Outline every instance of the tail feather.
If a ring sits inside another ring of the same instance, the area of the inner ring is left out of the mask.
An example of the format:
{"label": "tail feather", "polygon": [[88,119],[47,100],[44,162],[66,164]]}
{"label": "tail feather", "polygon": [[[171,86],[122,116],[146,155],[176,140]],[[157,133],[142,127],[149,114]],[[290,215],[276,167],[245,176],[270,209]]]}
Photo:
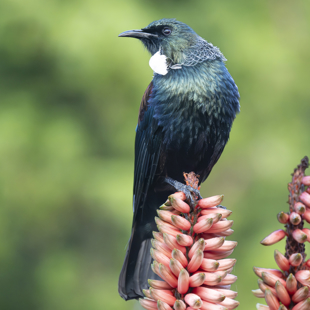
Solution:
{"label": "tail feather", "polygon": [[135,209],[134,221],[126,255],[119,279],[119,294],[124,300],[136,299],[140,297],[144,297],[142,289],[148,289],[148,279],[160,279],[157,275],[153,273],[151,268],[152,258],[150,254],[152,232],[157,230],[156,224],[154,219],[157,214],[156,211],[161,204],[165,201],[170,192],[155,193],[154,191],[148,191],[145,202],[142,207]]}
{"label": "tail feather", "polygon": [[[159,279],[157,275],[153,273],[151,268],[152,258],[150,254],[151,243],[151,239],[146,239],[140,243],[140,248],[136,251],[137,245],[137,240],[135,240],[135,236],[133,232],[130,240],[129,247],[128,247],[124,263],[120,274],[118,286],[119,286],[119,293],[122,298],[126,300],[135,299],[141,297],[145,297],[142,290],[148,288],[148,279]],[[133,241],[135,246],[131,248]]]}

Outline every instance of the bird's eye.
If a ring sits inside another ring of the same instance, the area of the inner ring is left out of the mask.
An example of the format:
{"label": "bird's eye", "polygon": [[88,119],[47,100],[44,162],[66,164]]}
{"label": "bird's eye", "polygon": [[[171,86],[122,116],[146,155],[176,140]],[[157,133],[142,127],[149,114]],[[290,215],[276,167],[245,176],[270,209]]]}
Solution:
{"label": "bird's eye", "polygon": [[163,27],[162,33],[166,36],[170,35],[172,31],[170,28],[166,27],[164,29]]}

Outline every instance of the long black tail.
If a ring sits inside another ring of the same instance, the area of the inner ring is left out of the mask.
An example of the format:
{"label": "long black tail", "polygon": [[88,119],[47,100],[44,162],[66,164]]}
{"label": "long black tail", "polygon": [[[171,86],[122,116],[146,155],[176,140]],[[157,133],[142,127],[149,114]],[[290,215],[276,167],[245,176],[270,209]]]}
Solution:
{"label": "long black tail", "polygon": [[152,235],[152,231],[157,231],[156,223],[154,219],[156,215],[156,211],[159,207],[166,199],[168,195],[167,192],[158,194],[152,193],[148,193],[146,201],[143,208],[139,208],[135,217],[129,242],[123,266],[119,277],[118,290],[121,297],[126,300],[135,299],[140,297],[144,297],[142,290],[148,288],[148,279],[160,279],[151,269],[152,259],[150,253]]}

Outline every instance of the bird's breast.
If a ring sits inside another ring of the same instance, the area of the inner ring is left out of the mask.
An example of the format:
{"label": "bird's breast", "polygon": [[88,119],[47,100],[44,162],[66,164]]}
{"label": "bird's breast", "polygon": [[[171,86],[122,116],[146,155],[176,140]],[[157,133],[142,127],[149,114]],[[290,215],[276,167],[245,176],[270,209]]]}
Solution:
{"label": "bird's breast", "polygon": [[[153,81],[154,86],[152,96],[150,102],[154,107],[155,112],[154,117],[163,132],[163,142],[165,147],[176,150],[201,152],[211,141],[215,137],[220,138],[222,132],[227,132],[227,127],[229,133],[232,122],[239,107],[238,100],[239,96],[237,88],[225,67],[221,62],[210,64],[201,64],[194,67],[190,67],[179,70],[173,70],[164,76],[155,75]],[[226,133],[225,139],[229,139]]]}

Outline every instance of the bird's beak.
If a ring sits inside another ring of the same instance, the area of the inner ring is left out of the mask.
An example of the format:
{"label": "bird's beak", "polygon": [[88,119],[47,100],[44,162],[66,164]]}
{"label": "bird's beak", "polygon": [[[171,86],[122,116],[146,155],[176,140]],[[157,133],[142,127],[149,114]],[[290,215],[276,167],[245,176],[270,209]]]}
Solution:
{"label": "bird's beak", "polygon": [[130,30],[128,31],[123,32],[117,36],[120,37],[131,37],[141,39],[145,38],[158,37],[158,35],[151,33],[146,32],[142,30]]}

